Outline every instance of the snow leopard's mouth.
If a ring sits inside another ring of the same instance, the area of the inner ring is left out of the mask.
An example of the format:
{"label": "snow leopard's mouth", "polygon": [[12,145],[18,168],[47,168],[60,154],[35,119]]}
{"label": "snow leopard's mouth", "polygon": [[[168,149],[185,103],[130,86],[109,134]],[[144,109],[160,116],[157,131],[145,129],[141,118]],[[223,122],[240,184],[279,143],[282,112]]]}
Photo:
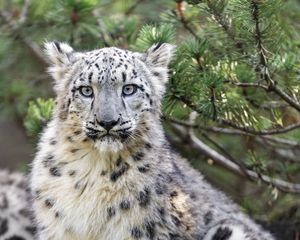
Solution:
{"label": "snow leopard's mouth", "polygon": [[126,129],[122,129],[114,131],[101,131],[97,129],[91,128],[86,128],[87,130],[86,134],[87,136],[95,141],[95,140],[108,141],[114,141],[118,140],[123,142],[124,141],[130,136],[131,132]]}

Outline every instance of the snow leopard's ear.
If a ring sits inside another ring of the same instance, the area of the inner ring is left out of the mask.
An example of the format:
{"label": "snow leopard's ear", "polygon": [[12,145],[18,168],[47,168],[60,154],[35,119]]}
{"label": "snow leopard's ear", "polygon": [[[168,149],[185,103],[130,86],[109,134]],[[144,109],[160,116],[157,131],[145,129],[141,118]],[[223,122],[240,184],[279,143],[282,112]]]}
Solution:
{"label": "snow leopard's ear", "polygon": [[163,68],[167,68],[172,58],[173,53],[175,49],[175,46],[171,44],[167,43],[159,43],[152,45],[146,52],[145,61],[148,65],[154,68],[158,67]]}
{"label": "snow leopard's ear", "polygon": [[170,62],[172,59],[173,54],[175,50],[175,46],[171,44],[165,43],[158,43],[153,45],[145,52],[147,53],[142,54],[141,59],[148,67],[154,76],[156,76],[162,83],[166,83],[168,79],[168,66]]}
{"label": "snow leopard's ear", "polygon": [[75,59],[75,56],[74,51],[72,47],[65,43],[60,43],[55,41],[53,42],[45,42],[44,46],[45,48],[45,52],[48,57],[50,61],[50,66],[48,70],[55,80],[58,81],[62,80],[69,67]]}
{"label": "snow leopard's ear", "polygon": [[165,43],[158,43],[153,45],[144,53],[136,53],[135,56],[145,63],[145,64],[150,71],[152,75],[151,80],[155,91],[159,98],[160,100],[163,95],[165,91],[165,84],[167,83],[168,79],[169,68],[168,67],[169,64],[172,59],[173,54],[175,51],[175,46],[171,44]]}

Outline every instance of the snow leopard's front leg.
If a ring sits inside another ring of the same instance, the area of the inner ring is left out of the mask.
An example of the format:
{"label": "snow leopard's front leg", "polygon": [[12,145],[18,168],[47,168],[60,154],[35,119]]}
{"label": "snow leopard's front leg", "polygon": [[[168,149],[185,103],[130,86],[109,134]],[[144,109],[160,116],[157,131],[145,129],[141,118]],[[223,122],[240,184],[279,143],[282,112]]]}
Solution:
{"label": "snow leopard's front leg", "polygon": [[238,224],[237,225],[233,224],[218,224],[213,227],[208,231],[203,240],[273,240],[274,238],[268,233],[260,231],[256,231],[248,228],[245,226]]}

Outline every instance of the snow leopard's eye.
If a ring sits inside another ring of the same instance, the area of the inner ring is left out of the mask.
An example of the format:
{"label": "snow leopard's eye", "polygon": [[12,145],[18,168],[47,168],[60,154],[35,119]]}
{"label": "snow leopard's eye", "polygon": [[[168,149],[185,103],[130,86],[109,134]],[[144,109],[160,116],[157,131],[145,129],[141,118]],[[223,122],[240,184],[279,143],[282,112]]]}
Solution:
{"label": "snow leopard's eye", "polygon": [[79,88],[79,91],[82,96],[91,98],[92,96],[93,98],[93,89],[91,87],[85,86],[83,86]]}
{"label": "snow leopard's eye", "polygon": [[136,86],[138,85],[133,84],[129,84],[124,86],[123,85],[122,93],[124,96],[128,96],[132,95],[136,92],[138,87]]}

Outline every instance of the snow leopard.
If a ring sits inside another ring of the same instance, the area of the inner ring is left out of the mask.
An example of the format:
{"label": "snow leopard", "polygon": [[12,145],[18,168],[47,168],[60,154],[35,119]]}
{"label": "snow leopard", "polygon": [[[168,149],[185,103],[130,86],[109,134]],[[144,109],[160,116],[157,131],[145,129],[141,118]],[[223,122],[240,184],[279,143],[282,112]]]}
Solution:
{"label": "snow leopard", "polygon": [[42,133],[35,158],[32,165],[30,180],[30,185],[33,196],[33,208],[38,231],[38,240],[77,240],[81,239],[90,240],[237,240],[273,240],[272,235],[264,230],[246,215],[224,194],[207,183],[201,174],[190,166],[188,162],[172,150],[165,136],[161,121],[161,104],[166,88],[169,72],[169,65],[176,48],[169,43],[156,43],[143,53],[126,50],[114,47],[109,47],[88,51],[76,51],[69,44],[55,41],[45,43],[45,51],[50,62],[49,72],[54,80],[54,90],[56,94],[56,104],[52,119]]}
{"label": "snow leopard", "polygon": [[10,172],[9,170],[5,170],[1,169],[0,172],[0,240],[30,240],[34,239],[35,235],[36,229],[34,225],[32,212],[30,207],[31,197],[29,186],[28,177],[21,173],[15,172]]}

